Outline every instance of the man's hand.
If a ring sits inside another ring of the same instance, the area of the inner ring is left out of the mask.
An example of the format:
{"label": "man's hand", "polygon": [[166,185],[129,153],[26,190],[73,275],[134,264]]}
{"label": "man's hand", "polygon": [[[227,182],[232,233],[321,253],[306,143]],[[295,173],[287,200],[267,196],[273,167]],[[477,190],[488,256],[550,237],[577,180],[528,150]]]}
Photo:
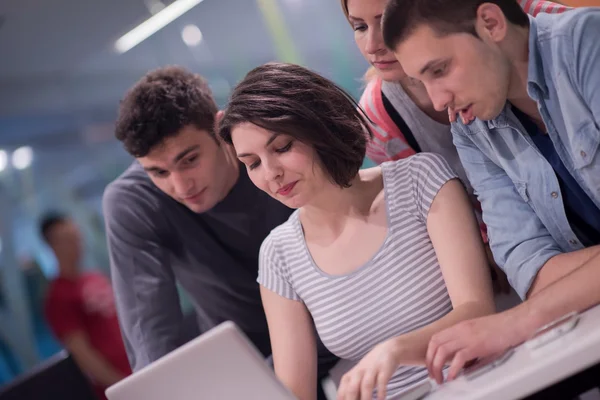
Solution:
{"label": "man's hand", "polygon": [[387,384],[397,369],[399,364],[399,346],[394,338],[377,345],[352,369],[343,376],[339,385],[337,400],[371,400],[375,388],[377,388],[378,400],[384,400],[386,397]]}
{"label": "man's hand", "polygon": [[450,363],[450,367],[447,379],[452,380],[456,377],[465,364],[473,360],[500,355],[510,348],[519,344],[528,339],[528,325],[522,316],[520,310],[512,309],[505,312],[462,322],[432,336],[427,350],[426,363],[430,376],[440,384],[444,381],[442,371],[445,364]]}
{"label": "man's hand", "polygon": [[447,109],[449,118],[449,122],[452,123],[457,121],[457,114],[459,114],[461,118],[461,120],[465,125],[474,120],[475,118],[474,116],[468,119],[464,116],[462,112],[458,112],[454,109],[450,107]]}

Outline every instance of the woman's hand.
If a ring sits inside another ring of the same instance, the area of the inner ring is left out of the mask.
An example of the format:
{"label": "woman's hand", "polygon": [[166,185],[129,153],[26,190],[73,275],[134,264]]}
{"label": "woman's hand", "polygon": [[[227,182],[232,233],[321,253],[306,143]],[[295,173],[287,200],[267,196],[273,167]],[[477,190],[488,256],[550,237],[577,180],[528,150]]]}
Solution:
{"label": "woman's hand", "polygon": [[400,352],[400,346],[396,337],[376,345],[357,365],[343,376],[339,385],[337,400],[371,400],[375,387],[377,390],[378,400],[384,400],[386,397],[386,392],[387,384],[399,366]]}

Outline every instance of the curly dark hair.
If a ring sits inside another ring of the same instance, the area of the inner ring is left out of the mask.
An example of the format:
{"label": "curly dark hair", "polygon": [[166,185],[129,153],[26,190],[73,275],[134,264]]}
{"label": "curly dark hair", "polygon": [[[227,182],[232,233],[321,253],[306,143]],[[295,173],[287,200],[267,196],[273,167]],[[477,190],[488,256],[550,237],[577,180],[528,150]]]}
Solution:
{"label": "curly dark hair", "polygon": [[168,66],[149,72],[129,90],[120,104],[115,133],[116,138],[121,141],[128,152],[135,157],[144,157],[157,146],[161,145],[166,138],[175,136],[185,127],[192,124],[199,129],[207,131],[216,141],[214,127],[216,114],[218,109],[206,80],[199,75],[191,73],[183,68],[175,66]]}
{"label": "curly dark hair", "polygon": [[357,174],[364,160],[367,142],[372,135],[369,121],[355,100],[345,91],[329,80],[301,66],[283,63],[268,63],[251,70],[234,90],[219,126],[219,134],[224,141],[231,144],[231,133],[234,127],[246,121],[270,131],[286,134],[314,148],[322,165],[332,182],[342,187],[349,187]]}

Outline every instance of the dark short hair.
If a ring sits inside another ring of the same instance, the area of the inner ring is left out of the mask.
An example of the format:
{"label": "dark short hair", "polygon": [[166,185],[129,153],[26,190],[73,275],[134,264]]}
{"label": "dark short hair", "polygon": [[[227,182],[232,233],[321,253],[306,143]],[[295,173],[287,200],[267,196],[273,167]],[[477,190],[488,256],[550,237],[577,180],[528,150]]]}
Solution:
{"label": "dark short hair", "polygon": [[220,136],[226,142],[231,144],[231,131],[236,125],[248,122],[272,132],[286,134],[314,148],[321,164],[332,182],[342,187],[349,187],[357,174],[364,160],[367,141],[372,135],[368,120],[356,102],[348,93],[329,80],[301,66],[283,63],[268,63],[251,70],[235,88],[220,124]]}
{"label": "dark short hair", "polygon": [[126,150],[135,157],[144,157],[168,138],[176,136],[184,127],[192,125],[199,129],[207,131],[212,137],[216,139],[214,130],[215,116],[218,110],[210,89],[205,79],[180,67],[170,66],[149,72],[130,89],[121,102],[117,119],[115,135],[118,140],[122,142]]}
{"label": "dark short hair", "polygon": [[516,0],[389,0],[384,11],[382,21],[382,27],[384,43],[388,48],[393,49],[410,35],[420,24],[426,24],[430,26],[440,35],[446,35],[454,33],[469,33],[478,37],[474,24],[479,6],[485,3],[491,3],[497,5],[502,11],[509,22],[521,26],[528,26],[529,22],[528,16]]}
{"label": "dark short hair", "polygon": [[52,228],[61,223],[68,221],[69,217],[65,214],[59,212],[53,211],[54,212],[49,212],[44,215],[40,220],[39,226],[41,237],[47,242],[49,237],[49,233]]}

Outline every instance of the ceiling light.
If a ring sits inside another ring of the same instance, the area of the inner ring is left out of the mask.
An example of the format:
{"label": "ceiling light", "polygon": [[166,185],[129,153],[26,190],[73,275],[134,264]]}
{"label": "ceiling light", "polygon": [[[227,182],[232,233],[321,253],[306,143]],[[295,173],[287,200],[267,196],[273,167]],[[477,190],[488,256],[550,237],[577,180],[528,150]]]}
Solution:
{"label": "ceiling light", "polygon": [[160,0],[145,0],[146,5],[152,15],[156,14],[162,10],[166,7]]}
{"label": "ceiling light", "polygon": [[8,155],[6,151],[4,150],[0,150],[0,172],[4,171],[7,166],[8,162]]}
{"label": "ceiling light", "polygon": [[188,25],[183,28],[182,33],[182,39],[188,46],[193,47],[199,45],[203,38],[203,35],[199,28],[195,25]]}
{"label": "ceiling light", "polygon": [[23,146],[14,151],[12,155],[12,164],[14,168],[21,170],[28,168],[31,164],[33,159],[33,151],[31,147],[27,146]]}
{"label": "ceiling light", "polygon": [[118,39],[115,44],[115,50],[120,53],[124,53],[140,43],[197,5],[204,0],[177,0],[163,9]]}

